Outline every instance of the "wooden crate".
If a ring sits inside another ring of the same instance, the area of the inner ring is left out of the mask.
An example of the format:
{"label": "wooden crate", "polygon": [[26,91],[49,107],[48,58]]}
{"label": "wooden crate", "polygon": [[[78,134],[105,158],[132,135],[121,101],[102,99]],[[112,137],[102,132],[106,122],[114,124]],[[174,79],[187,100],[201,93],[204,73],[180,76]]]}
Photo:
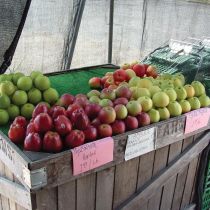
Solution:
{"label": "wooden crate", "polygon": [[[70,150],[58,154],[38,153],[28,152],[22,151],[15,145],[1,132],[0,139],[0,155],[1,159],[0,166],[0,209],[17,209],[62,210],[89,210],[96,209],[100,210],[119,209],[133,209],[152,210],[159,209],[163,210],[172,209],[183,209],[187,206],[193,204],[194,200],[195,185],[200,158],[200,154],[209,143],[210,135],[208,126],[189,134],[184,135],[185,120],[186,116],[181,116],[157,123],[120,135],[114,137],[114,160],[107,164],[79,175],[73,177],[72,168],[72,155]],[[157,134],[155,144],[155,150],[128,161],[124,161],[124,156],[127,138],[130,134],[148,129],[148,128],[157,127]],[[191,205],[191,210],[195,207]]]}

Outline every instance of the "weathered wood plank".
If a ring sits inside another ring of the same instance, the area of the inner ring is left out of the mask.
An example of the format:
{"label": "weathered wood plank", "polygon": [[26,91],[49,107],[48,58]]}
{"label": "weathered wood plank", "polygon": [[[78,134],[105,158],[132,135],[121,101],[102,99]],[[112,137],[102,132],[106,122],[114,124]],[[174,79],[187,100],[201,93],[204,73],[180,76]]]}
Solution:
{"label": "weathered wood plank", "polygon": [[22,152],[17,146],[15,146],[0,130],[0,158],[3,163],[8,167],[11,172],[15,174],[18,179],[25,185],[28,186],[26,182],[25,183],[25,178],[24,169],[27,169],[30,161]]}
{"label": "weathered wood plank", "polygon": [[[20,205],[28,209],[32,208],[31,201],[31,199],[30,192],[29,192],[22,186],[7,179],[2,177],[0,177],[0,194],[1,194],[6,197],[4,198],[9,198],[11,201],[15,202]],[[7,203],[2,206],[6,209],[10,209],[10,205],[9,204],[8,199],[7,199]],[[11,205],[11,209],[15,209],[15,205],[13,205],[12,207]]]}
{"label": "weathered wood plank", "polygon": [[[144,184],[150,180],[152,176],[153,168],[154,161],[155,151],[152,151],[140,157],[139,165],[138,178],[137,184],[137,188],[136,190],[140,189]],[[138,206],[138,210],[147,210],[147,203],[145,203],[145,204]]]}
{"label": "weathered wood plank", "polygon": [[[174,191],[176,180],[176,174],[173,175],[175,176],[173,176],[168,180],[164,186],[163,191],[162,197],[161,200],[160,210],[164,210],[169,209],[171,208],[172,202]],[[168,164],[172,161],[181,153],[182,145],[182,141],[179,141],[175,143],[170,145],[168,160]]]}
{"label": "weathered wood plank", "polygon": [[94,209],[95,209],[95,197],[96,179],[96,175],[94,172],[93,174],[83,177],[77,180],[77,205],[76,203],[77,209],[81,210]]}
{"label": "weathered wood plank", "polygon": [[37,191],[36,195],[36,199],[37,209],[40,210],[58,210],[58,206],[57,201],[58,198],[57,193],[57,187],[50,189],[45,189]]}
{"label": "weathered wood plank", "polygon": [[123,163],[116,166],[115,176],[114,193],[113,204],[113,208],[114,208],[124,201],[136,191],[137,179],[138,174],[139,158],[135,158],[133,159]]}
{"label": "weathered wood plank", "polygon": [[72,181],[63,185],[58,186],[58,209],[60,210],[64,210],[68,209],[71,210],[75,210],[76,208],[76,181]]}
{"label": "weathered wood plank", "polygon": [[[183,168],[183,170],[178,173],[174,193],[172,205],[172,210],[180,209],[181,202],[185,185],[187,175],[188,171],[188,164],[187,166]],[[185,139],[184,139],[182,147],[182,152],[186,150],[192,143],[194,139],[193,135],[192,137]]]}
{"label": "weathered wood plank", "polygon": [[210,134],[210,133],[205,133],[207,134],[203,135],[201,139],[193,144],[180,155],[155,177],[151,180],[151,182],[146,185],[136,193],[127,200],[120,205],[117,209],[134,209],[140,204],[138,203],[143,203],[145,202],[153,196],[156,191],[159,187],[164,185],[166,180],[170,177],[172,176],[179,171],[180,171],[189,164],[189,162],[193,159],[209,144]]}
{"label": "weathered wood plank", "polygon": [[21,206],[16,204],[16,210],[29,210]]}
{"label": "weathered wood plank", "polygon": [[110,210],[112,209],[112,205],[114,188],[114,181],[115,167],[111,167],[113,168],[106,169],[102,171],[97,173],[96,192],[96,210]]}
{"label": "weathered wood plank", "polygon": [[[153,172],[153,176],[154,176],[163,169],[164,169],[167,163],[169,148],[169,146],[167,146],[160,149],[156,150],[155,155],[154,165]],[[154,210],[158,210],[160,205],[162,192],[163,188],[160,186],[158,190],[156,192],[154,196],[152,196],[148,203],[148,209]]]}
{"label": "weathered wood plank", "polygon": [[154,161],[155,151],[151,151],[153,152],[150,152],[140,157],[139,165],[138,178],[137,186],[137,190],[141,187],[147,182],[151,179],[152,175]]}
{"label": "weathered wood plank", "polygon": [[195,210],[196,208],[196,204],[192,204],[187,206],[183,209],[180,210]]}
{"label": "weathered wood plank", "polygon": [[193,159],[189,165],[189,166],[186,182],[181,204],[181,209],[185,208],[189,203],[190,205],[190,198],[192,193],[194,181],[196,173],[196,169],[198,161],[198,157],[197,157]]}

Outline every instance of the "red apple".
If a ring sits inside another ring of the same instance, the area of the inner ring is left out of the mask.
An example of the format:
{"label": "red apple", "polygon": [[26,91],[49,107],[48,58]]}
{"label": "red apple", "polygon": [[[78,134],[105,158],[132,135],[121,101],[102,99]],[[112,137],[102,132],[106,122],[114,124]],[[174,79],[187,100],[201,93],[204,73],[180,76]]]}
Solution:
{"label": "red apple", "polygon": [[155,66],[149,65],[151,66],[148,66],[147,70],[146,68],[146,74],[149,78],[150,77],[156,78],[158,75],[157,70]]}
{"label": "red apple", "polygon": [[98,126],[98,134],[100,138],[103,138],[112,136],[112,127],[110,125],[106,124],[100,124],[102,125]]}
{"label": "red apple", "polygon": [[44,151],[49,152],[54,152],[52,153],[60,152],[63,148],[63,144],[59,134],[56,132],[48,131],[44,136],[43,143],[43,147]]}
{"label": "red apple", "polygon": [[115,81],[120,82],[127,81],[128,78],[126,73],[123,69],[119,69],[117,70],[113,73],[114,82]]}
{"label": "red apple", "polygon": [[85,135],[83,131],[77,130],[73,130],[70,132],[71,133],[67,135],[65,139],[65,143],[66,147],[71,148],[77,147],[83,144],[84,144],[85,140]]}
{"label": "red apple", "polygon": [[71,116],[74,110],[75,111],[77,109],[81,108],[82,110],[82,108],[79,104],[75,103],[71,105],[70,105],[66,111],[67,117],[70,118],[71,118]]}
{"label": "red apple", "polygon": [[119,98],[123,97],[128,99],[128,101],[131,97],[132,93],[130,89],[128,87],[124,86],[121,86],[116,89],[116,94],[117,98]]}
{"label": "red apple", "polygon": [[95,118],[91,123],[91,125],[97,128],[101,123],[99,119],[97,118]]}
{"label": "red apple", "polygon": [[32,151],[37,152],[41,151],[42,145],[42,141],[38,133],[29,133],[26,137],[24,141],[24,149],[28,151]]}
{"label": "red apple", "polygon": [[149,125],[150,123],[150,118],[148,114],[144,112],[141,113],[135,117],[137,118],[139,127]]}
{"label": "red apple", "polygon": [[135,64],[133,67],[134,72],[135,72],[138,77],[143,77],[145,74],[146,73],[145,68],[143,64]]}
{"label": "red apple", "polygon": [[18,125],[22,127],[26,127],[27,126],[27,122],[26,118],[22,116],[19,116],[15,118],[13,122],[13,124],[14,124]]}
{"label": "red apple", "polygon": [[101,123],[109,124],[114,122],[116,118],[116,113],[113,107],[107,106],[108,107],[103,107],[100,111],[98,117]]}
{"label": "red apple", "polygon": [[63,94],[60,98],[60,101],[62,106],[66,107],[66,108],[74,102],[75,98],[73,95],[69,94],[65,93],[67,94]]}
{"label": "red apple", "polygon": [[108,89],[114,90],[117,89],[118,86],[115,84],[113,84],[109,86]]}
{"label": "red apple", "polygon": [[138,128],[138,122],[137,118],[132,116],[128,116],[125,120],[126,130],[132,130]]}
{"label": "red apple", "polygon": [[49,109],[47,105],[44,103],[39,103],[35,108],[32,115],[32,118],[34,118],[41,113],[49,113]]}
{"label": "red apple", "polygon": [[145,68],[145,71],[147,71],[147,69],[149,66],[149,64],[144,64],[146,63],[143,64]]}
{"label": "red apple", "polygon": [[112,125],[111,123],[113,134],[114,135],[121,134],[125,132],[126,131],[126,127],[124,121],[120,120],[116,120]]}
{"label": "red apple", "polygon": [[35,126],[33,122],[30,122],[27,127],[26,132],[26,136],[31,133],[36,133],[37,131]]}
{"label": "red apple", "polygon": [[77,99],[76,97],[74,104],[78,104],[82,107],[84,108],[86,105],[87,104],[89,103],[88,99],[83,97],[78,97]]}
{"label": "red apple", "polygon": [[89,80],[89,84],[90,88],[101,88],[101,78],[97,77],[94,77]]}
{"label": "red apple", "polygon": [[81,94],[77,94],[75,97],[77,100],[77,98],[81,98],[88,99],[87,95],[83,94],[79,93]]}
{"label": "red apple", "polygon": [[25,127],[23,127],[17,124],[11,124],[8,134],[8,136],[13,143],[18,144],[23,143],[23,142],[25,138],[26,131]]}
{"label": "red apple", "polygon": [[97,117],[101,109],[101,106],[97,104],[91,103],[92,104],[87,104],[85,107],[85,112],[89,118],[91,120]]}
{"label": "red apple", "polygon": [[46,113],[42,113],[38,115],[37,115],[35,119],[34,118],[34,123],[35,129],[36,129],[38,133],[44,133],[48,131],[52,130],[53,126],[52,118]]}
{"label": "red apple", "polygon": [[58,105],[54,106],[50,109],[50,114],[53,119],[57,118],[59,115],[65,115],[66,116],[67,115],[66,112],[65,108],[60,106],[56,106]]}
{"label": "red apple", "polygon": [[68,134],[72,129],[72,125],[69,119],[64,115],[61,115],[57,117],[54,121],[55,130],[62,136],[64,136]]}
{"label": "red apple", "polygon": [[[105,83],[108,78],[110,78],[110,76],[105,76],[101,78],[101,83],[103,87]],[[112,75],[111,77],[113,78]]]}
{"label": "red apple", "polygon": [[104,84],[104,88],[107,88],[111,85],[115,85],[115,82],[113,77],[109,77]]}
{"label": "red apple", "polygon": [[89,119],[87,115],[85,114],[84,110],[80,109],[75,110],[72,114],[71,118],[71,122],[72,122],[74,127],[77,129],[81,130],[85,130],[89,124]]}
{"label": "red apple", "polygon": [[119,104],[125,105],[126,106],[128,102],[128,99],[126,98],[120,97],[122,98],[118,98],[114,100],[114,106],[115,106]]}
{"label": "red apple", "polygon": [[96,140],[97,138],[97,129],[96,128],[92,126],[88,126],[84,131],[85,137],[85,141],[89,142],[92,141]]}

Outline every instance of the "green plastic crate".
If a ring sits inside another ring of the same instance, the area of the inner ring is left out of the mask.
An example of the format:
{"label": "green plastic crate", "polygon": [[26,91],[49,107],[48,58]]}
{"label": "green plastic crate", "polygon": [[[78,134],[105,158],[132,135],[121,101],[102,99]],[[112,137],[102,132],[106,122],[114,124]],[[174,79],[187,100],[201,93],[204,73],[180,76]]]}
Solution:
{"label": "green plastic crate", "polygon": [[209,161],[207,172],[205,178],[204,190],[202,198],[202,210],[209,210],[210,208],[210,163]]}

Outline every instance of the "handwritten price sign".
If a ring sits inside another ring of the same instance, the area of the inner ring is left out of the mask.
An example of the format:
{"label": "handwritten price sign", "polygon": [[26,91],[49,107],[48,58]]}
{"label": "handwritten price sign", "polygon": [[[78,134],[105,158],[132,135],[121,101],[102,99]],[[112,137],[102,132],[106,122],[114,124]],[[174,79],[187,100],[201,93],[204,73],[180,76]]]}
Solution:
{"label": "handwritten price sign", "polygon": [[77,175],[84,172],[88,171],[110,162],[113,161],[113,157],[114,143],[113,139],[110,137],[93,142],[83,145],[72,149],[73,161],[73,175]]}
{"label": "handwritten price sign", "polygon": [[210,113],[210,108],[200,108],[202,109],[195,110],[190,112],[186,114],[186,121],[185,130],[185,134],[187,134],[202,128],[208,125]]}
{"label": "handwritten price sign", "polygon": [[128,138],[125,153],[125,159],[126,161],[132,159],[141,155],[149,152],[153,150],[154,150],[154,143],[156,135],[156,127],[154,127],[140,132],[129,135]]}

